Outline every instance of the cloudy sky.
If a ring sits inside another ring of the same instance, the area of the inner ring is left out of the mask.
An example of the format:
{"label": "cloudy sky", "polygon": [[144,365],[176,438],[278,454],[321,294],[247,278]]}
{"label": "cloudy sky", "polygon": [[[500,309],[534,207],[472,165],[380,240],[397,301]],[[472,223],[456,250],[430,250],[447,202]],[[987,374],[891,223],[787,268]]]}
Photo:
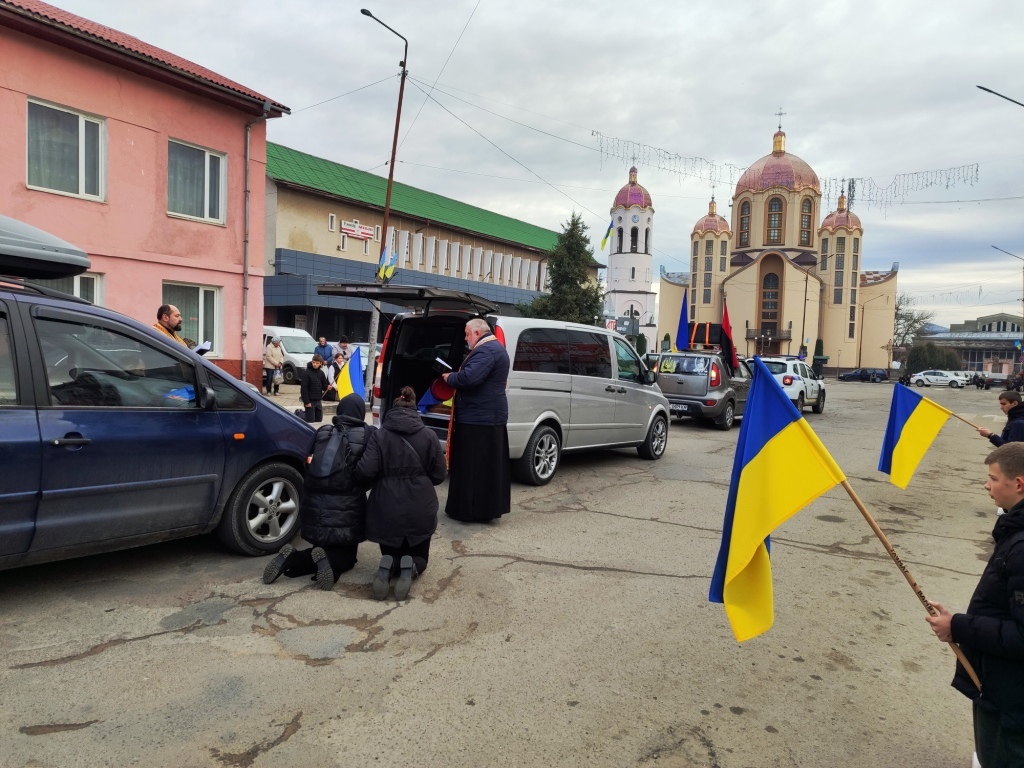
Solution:
{"label": "cloudy sky", "polygon": [[655,204],[655,267],[685,271],[691,227],[706,211],[712,189],[726,218],[738,171],[770,152],[781,106],[788,151],[806,160],[822,179],[831,209],[841,179],[859,179],[854,208],[864,223],[863,268],[886,270],[899,261],[899,286],[944,324],[1001,311],[1021,312],[1024,263],[991,247],[1024,255],[1024,108],[977,89],[980,84],[1024,103],[1024,4],[983,0],[779,2],[538,2],[534,0],[288,0],[56,0],[56,6],[130,34],[210,68],[289,106],[294,114],[269,124],[271,141],[386,176],[394,124],[402,41],[359,11],[362,6],[409,39],[411,50],[395,179],[558,231],[574,210],[583,213],[597,250],[614,194],[625,182],[632,156]]}

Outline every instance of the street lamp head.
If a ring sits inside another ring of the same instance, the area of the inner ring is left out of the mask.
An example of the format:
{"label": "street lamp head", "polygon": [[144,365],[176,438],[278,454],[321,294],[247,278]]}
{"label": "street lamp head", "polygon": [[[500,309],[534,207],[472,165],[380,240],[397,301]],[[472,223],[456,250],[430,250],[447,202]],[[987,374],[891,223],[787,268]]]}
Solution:
{"label": "street lamp head", "polygon": [[364,15],[373,18],[373,14],[367,9],[361,9],[360,11],[362,15]]}

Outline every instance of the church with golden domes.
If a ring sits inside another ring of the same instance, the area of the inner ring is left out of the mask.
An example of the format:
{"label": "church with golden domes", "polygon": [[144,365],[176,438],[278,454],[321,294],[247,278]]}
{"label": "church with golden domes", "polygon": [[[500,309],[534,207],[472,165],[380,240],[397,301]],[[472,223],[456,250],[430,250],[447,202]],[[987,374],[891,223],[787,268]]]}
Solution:
{"label": "church with golden domes", "polygon": [[731,203],[731,222],[718,213],[715,199],[710,201],[708,214],[696,222],[690,237],[690,272],[662,276],[659,288],[657,330],[660,349],[667,334],[674,349],[684,292],[687,296],[691,323],[720,323],[726,305],[737,350],[740,356],[813,354],[817,339],[821,339],[829,368],[890,367],[898,264],[886,273],[861,269],[866,246],[860,217],[848,209],[846,195],[840,194],[836,209],[821,217],[822,192],[818,176],[804,160],[786,151],[786,135],[781,129],[774,135],[772,152],[749,166],[739,179]]}

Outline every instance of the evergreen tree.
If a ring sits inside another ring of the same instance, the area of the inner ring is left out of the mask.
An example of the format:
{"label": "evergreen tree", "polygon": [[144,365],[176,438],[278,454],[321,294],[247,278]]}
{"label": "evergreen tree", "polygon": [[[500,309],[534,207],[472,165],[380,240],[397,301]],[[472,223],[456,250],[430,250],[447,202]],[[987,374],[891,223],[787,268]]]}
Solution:
{"label": "evergreen tree", "polygon": [[563,227],[563,232],[559,235],[555,246],[547,255],[547,292],[527,304],[517,305],[523,316],[592,324],[595,316],[602,317],[603,293],[599,285],[590,282],[589,269],[593,263],[593,253],[586,235],[587,228],[579,214],[573,213],[570,220]]}

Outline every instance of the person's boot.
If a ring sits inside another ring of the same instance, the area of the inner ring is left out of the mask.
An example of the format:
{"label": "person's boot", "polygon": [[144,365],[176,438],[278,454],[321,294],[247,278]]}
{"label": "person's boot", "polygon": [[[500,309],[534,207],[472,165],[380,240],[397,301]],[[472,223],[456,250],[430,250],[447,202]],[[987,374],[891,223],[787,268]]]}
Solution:
{"label": "person's boot", "polygon": [[400,566],[400,572],[396,582],[394,591],[396,600],[403,600],[407,598],[414,578],[416,575],[416,569],[411,556],[407,555],[401,557]]}
{"label": "person's boot", "polygon": [[271,584],[279,577],[286,567],[286,562],[295,549],[289,544],[284,546],[279,552],[267,565],[263,573],[262,579],[264,584]]}
{"label": "person's boot", "polygon": [[311,552],[311,556],[317,567],[315,578],[316,584],[318,588],[325,591],[329,591],[333,589],[335,582],[334,574],[330,562],[324,549],[320,547],[314,547]]}
{"label": "person's boot", "polygon": [[380,562],[372,584],[372,593],[375,600],[384,600],[387,596],[390,586],[390,582],[391,572],[395,561],[391,555],[382,555]]}

